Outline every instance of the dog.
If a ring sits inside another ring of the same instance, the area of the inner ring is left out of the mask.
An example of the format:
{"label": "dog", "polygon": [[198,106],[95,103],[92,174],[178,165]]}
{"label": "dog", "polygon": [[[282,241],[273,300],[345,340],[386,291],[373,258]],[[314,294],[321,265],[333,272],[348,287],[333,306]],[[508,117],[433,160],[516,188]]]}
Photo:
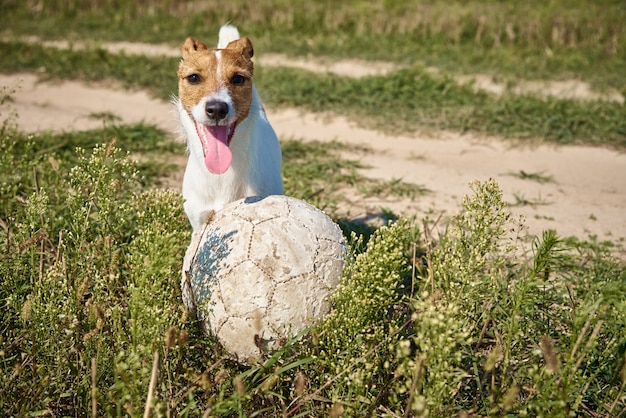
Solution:
{"label": "dog", "polygon": [[218,211],[231,202],[250,196],[265,196],[284,193],[281,174],[282,156],[278,138],[267,117],[253,82],[254,67],[252,60],[254,52],[250,39],[240,37],[236,27],[226,24],[220,28],[217,49],[211,49],[197,39],[187,38],[182,47],[182,58],[178,70],[178,97],[174,99],[180,121],[180,138],[187,143],[189,157],[183,180],[182,191],[184,202],[183,206],[194,232],[210,220],[213,211]]}

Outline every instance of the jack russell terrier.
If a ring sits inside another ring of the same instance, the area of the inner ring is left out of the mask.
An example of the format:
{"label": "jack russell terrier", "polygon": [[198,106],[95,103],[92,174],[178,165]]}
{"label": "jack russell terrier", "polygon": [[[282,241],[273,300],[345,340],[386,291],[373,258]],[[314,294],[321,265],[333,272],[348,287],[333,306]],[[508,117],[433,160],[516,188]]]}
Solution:
{"label": "jack russell terrier", "polygon": [[174,101],[180,117],[180,136],[187,144],[189,156],[182,187],[185,211],[195,232],[212,217],[213,211],[217,211],[233,201],[250,196],[264,196],[284,193],[281,175],[281,152],[278,138],[268,120],[253,82],[253,46],[248,38],[240,38],[238,30],[234,26],[226,25],[220,29],[217,49],[209,49],[205,44],[188,37],[182,47],[182,59],[178,68],[179,96]]}

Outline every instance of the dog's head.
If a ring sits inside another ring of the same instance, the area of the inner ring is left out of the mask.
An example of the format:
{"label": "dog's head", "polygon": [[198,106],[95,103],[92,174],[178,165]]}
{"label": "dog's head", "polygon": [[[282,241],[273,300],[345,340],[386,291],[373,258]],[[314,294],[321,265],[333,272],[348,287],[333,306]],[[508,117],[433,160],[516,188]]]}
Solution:
{"label": "dog's head", "polygon": [[253,48],[249,38],[241,38],[229,43],[225,49],[210,49],[204,44],[192,38],[188,38],[182,47],[182,59],[178,69],[179,85],[179,101],[184,110],[190,115],[202,144],[206,168],[214,174],[222,174],[229,168],[232,157],[229,146],[237,127],[249,114],[253,92],[252,80],[253,74]]}

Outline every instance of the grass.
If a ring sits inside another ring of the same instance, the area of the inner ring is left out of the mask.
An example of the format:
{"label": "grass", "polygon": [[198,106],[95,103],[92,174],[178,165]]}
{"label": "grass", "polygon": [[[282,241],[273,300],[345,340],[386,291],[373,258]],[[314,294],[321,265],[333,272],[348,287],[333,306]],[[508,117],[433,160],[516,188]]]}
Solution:
{"label": "grass", "polygon": [[542,172],[535,173],[531,173],[521,170],[517,172],[510,172],[506,174],[524,180],[534,181],[540,184],[555,183],[555,181],[552,175],[547,175]]}
{"label": "grass", "polygon": [[[310,201],[315,205],[325,210],[330,209],[338,202],[339,187],[354,187],[359,183],[366,181],[363,176],[358,175],[357,170],[363,166],[356,161],[345,160],[338,156],[338,151],[347,147],[336,142],[326,143],[322,146],[317,142],[311,142],[292,139],[288,141],[283,141],[281,145],[285,166],[283,171],[285,187],[296,197]],[[328,179],[333,179],[333,185],[329,184]]]}
{"label": "grass", "polygon": [[[388,181],[369,179],[357,171],[365,166],[354,160],[348,160],[340,157],[341,151],[349,150],[349,147],[334,141],[321,143],[314,141],[305,141],[292,139],[281,141],[281,145],[284,161],[283,175],[285,187],[289,195],[306,200],[318,207],[332,214],[337,213],[338,205],[345,200],[346,190],[352,190],[365,196],[372,195],[385,197],[389,196],[415,198],[428,192],[423,186],[403,182],[399,178]],[[333,179],[331,184],[328,179]]]}
{"label": "grass", "polygon": [[27,187],[37,180],[33,176],[39,177],[47,175],[46,171],[37,165],[42,162],[39,156],[49,156],[49,163],[53,171],[67,171],[76,161],[76,148],[91,149],[97,145],[114,141],[123,152],[141,155],[141,162],[137,162],[137,167],[143,174],[139,181],[144,187],[154,187],[160,184],[160,179],[172,174],[178,167],[163,160],[164,153],[169,154],[173,153],[184,154],[184,145],[173,142],[169,134],[155,127],[142,124],[121,126],[112,125],[105,128],[79,132],[72,132],[61,135],[47,132],[32,136],[15,133],[16,139],[11,148],[13,152],[18,153],[23,152],[26,156],[31,154],[36,157],[33,163],[34,170],[41,170],[41,173],[29,173],[26,178],[22,178],[13,187]]}
{"label": "grass", "polygon": [[525,206],[529,206],[533,207],[545,205],[550,205],[552,202],[544,200],[541,196],[534,198],[528,198],[515,192],[513,196],[515,201],[510,203],[509,202],[509,206],[514,207]]}
{"label": "grass", "polygon": [[[400,219],[388,212],[386,225],[376,229],[349,224],[333,212],[345,187],[418,199],[424,188],[395,180],[377,183],[360,176],[360,162],[342,159],[343,145],[288,140],[283,142],[285,187],[289,193],[327,209],[343,227],[350,244],[341,286],[332,300],[332,313],[255,366],[246,367],[233,363],[183,308],[179,287],[181,263],[190,232],[179,193],[161,190],[157,180],[171,172],[162,157],[185,152],[165,132],[147,125],[112,126],[116,115],[94,114],[105,127],[78,133],[24,135],[11,127],[11,91],[3,89],[0,99],[3,122],[0,129],[0,408],[7,416],[268,416],[545,416],[620,417],[626,409],[626,267],[611,255],[618,244],[561,237],[553,230],[539,237],[529,237],[511,215],[496,182],[472,183],[460,211],[435,238],[428,220]],[[457,84],[446,73],[490,70],[504,77],[557,78],[580,77],[601,86],[624,87],[624,12],[621,4],[553,1],[541,5],[500,2],[343,2],[257,2],[253,5],[207,3],[201,14],[180,2],[90,2],[1,3],[0,20],[13,34],[119,40],[170,41],[192,31],[215,33],[220,23],[232,18],[255,38],[255,46],[265,51],[388,59],[409,67],[388,75],[356,80],[287,69],[259,68],[259,89],[270,106],[291,106],[338,113],[380,127],[409,131],[419,125],[559,143],[583,143],[624,148],[624,105],[508,95],[498,99]],[[33,71],[45,77],[103,81],[146,90],[165,100],[175,91],[175,59],[119,55],[97,50],[66,51],[7,41],[0,42],[0,72]],[[551,181],[544,173],[519,173],[520,179]],[[445,75],[431,75],[423,65],[437,65]],[[519,204],[540,204],[518,197]]]}
{"label": "grass", "polygon": [[385,197],[391,196],[400,197],[405,197],[414,199],[429,192],[428,188],[422,186],[403,182],[401,179],[395,178],[390,179],[392,180],[375,182],[368,182],[371,184],[360,184],[363,194]]}
{"label": "grass", "polygon": [[304,107],[316,111],[330,111],[355,117],[365,125],[379,127],[384,126],[385,131],[410,131],[417,124],[439,128],[477,132],[508,137],[533,139],[537,138],[556,143],[582,143],[612,145],[621,147],[625,146],[626,118],[626,108],[619,104],[603,102],[582,102],[552,98],[542,99],[531,96],[507,95],[499,100],[485,93],[476,93],[468,86],[459,85],[449,78],[433,76],[419,68],[401,70],[386,76],[376,76],[354,79],[325,75],[306,74],[300,70],[286,69],[278,70],[263,70],[260,76],[261,85],[265,87],[265,97],[271,104]]}

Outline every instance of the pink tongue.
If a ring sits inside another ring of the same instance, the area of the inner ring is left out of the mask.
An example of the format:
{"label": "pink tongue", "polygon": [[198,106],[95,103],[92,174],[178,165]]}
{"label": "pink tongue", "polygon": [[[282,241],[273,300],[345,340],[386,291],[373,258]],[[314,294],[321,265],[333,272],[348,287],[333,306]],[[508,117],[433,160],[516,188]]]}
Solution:
{"label": "pink tongue", "polygon": [[228,144],[228,137],[231,126],[208,126],[195,122],[197,131],[202,143],[205,159],[205,164],[208,170],[214,174],[222,174],[227,171],[230,166],[232,159],[232,154]]}

